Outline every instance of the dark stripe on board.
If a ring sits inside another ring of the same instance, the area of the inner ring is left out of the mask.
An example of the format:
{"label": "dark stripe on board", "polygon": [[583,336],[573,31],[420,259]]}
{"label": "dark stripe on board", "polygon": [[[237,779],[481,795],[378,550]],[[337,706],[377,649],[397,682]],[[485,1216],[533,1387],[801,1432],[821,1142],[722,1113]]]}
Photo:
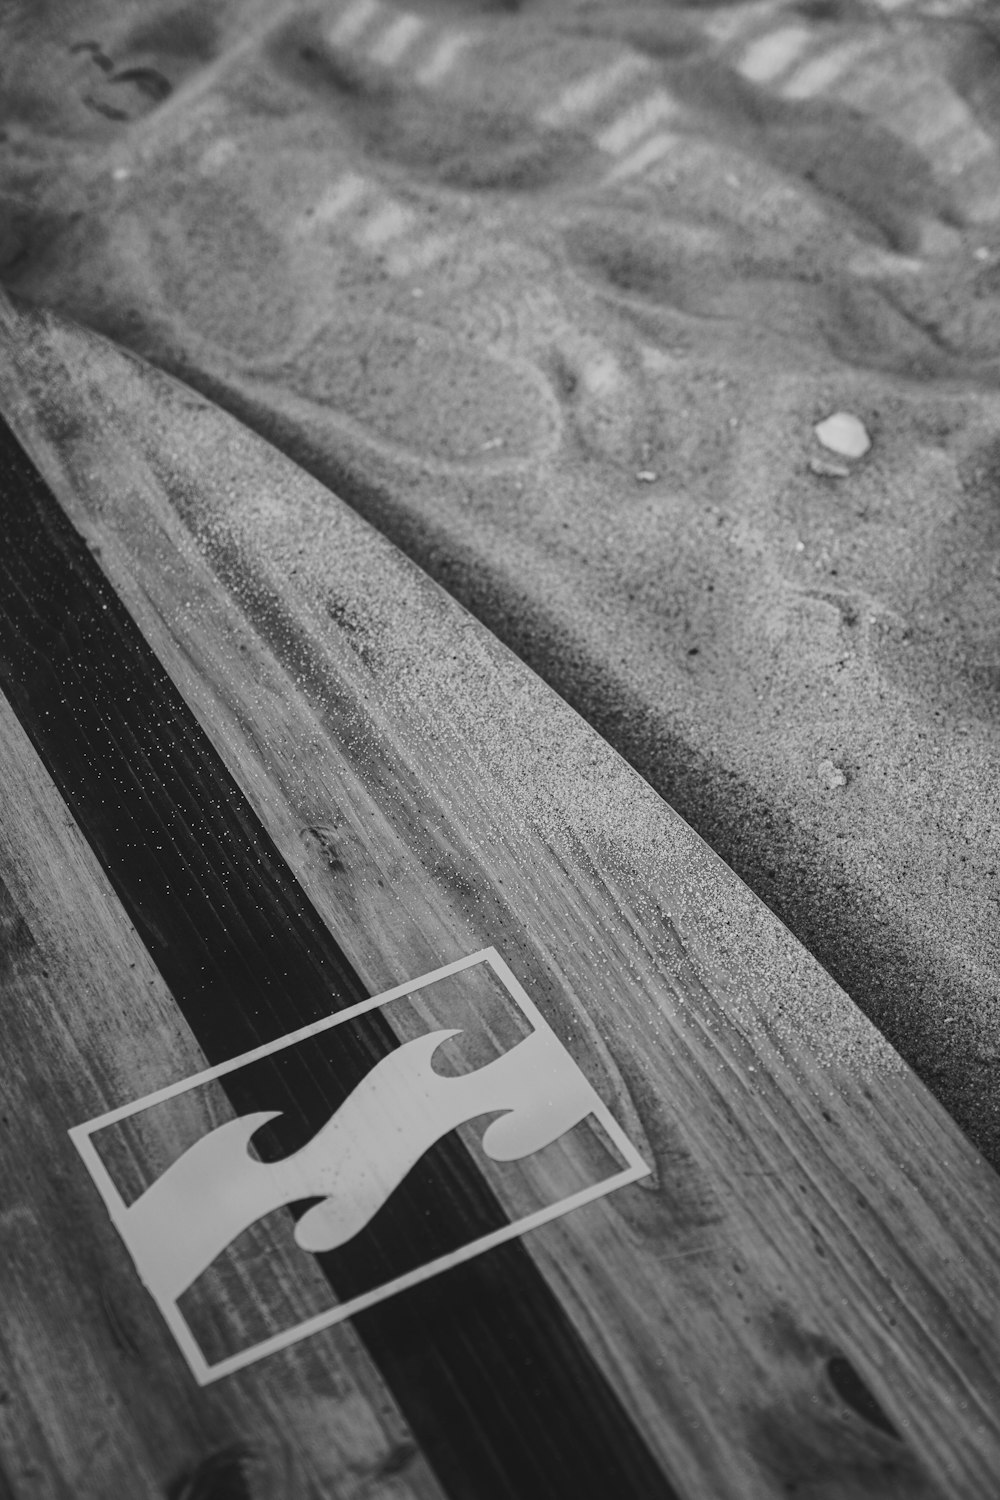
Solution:
{"label": "dark stripe on board", "polygon": [[[0,684],[97,856],[210,1062],[219,1062],[365,997],[361,982],[38,471],[0,417]],[[675,1492],[522,1244],[515,1240],[370,1309],[353,1320],[439,1479],[455,1500],[671,1499]],[[431,1150],[357,1242],[317,1259],[341,1301],[371,1282],[371,1257],[391,1275],[507,1223],[503,1209],[461,1142],[453,1135]],[[324,1071],[272,1067],[270,1106],[284,1112],[269,1128],[266,1155],[283,1156],[327,1121],[333,1107],[396,1041],[381,1015],[375,1012],[325,1055]],[[261,1107],[259,1075],[250,1099],[239,1072],[231,1080],[236,1111]]]}

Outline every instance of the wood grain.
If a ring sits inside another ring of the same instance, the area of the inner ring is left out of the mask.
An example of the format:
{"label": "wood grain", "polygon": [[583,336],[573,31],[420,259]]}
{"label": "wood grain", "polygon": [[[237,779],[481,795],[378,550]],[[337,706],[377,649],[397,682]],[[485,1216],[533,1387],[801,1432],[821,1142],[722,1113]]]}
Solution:
{"label": "wood grain", "polygon": [[[232,1483],[242,1470],[247,1497],[329,1494],[437,1500],[440,1493],[382,1383],[348,1325],[325,1340],[276,1356],[277,1368],[256,1367],[208,1392],[193,1389],[181,1359],[80,1168],[66,1129],[116,1101],[158,1087],[205,1064],[153,963],[6,702],[0,699],[0,911],[4,1010],[3,1215],[2,1444],[0,1461],[13,1495],[159,1496],[214,1467]],[[283,1278],[289,1294],[306,1304],[310,1290],[299,1269]]]}
{"label": "wood grain", "polygon": [[[90,337],[46,319],[5,310],[0,404],[365,987],[374,993],[493,943],[655,1169],[655,1175],[531,1233],[527,1250],[675,1490],[687,1500],[803,1494],[824,1499],[988,1495],[1000,1469],[1000,1334],[995,1319],[1000,1185],[936,1104],[836,987],[683,823],[567,707],[340,502],[207,404]],[[141,1094],[147,1069],[183,1076],[192,1065],[171,1043],[169,998],[154,982],[133,1002],[150,1028],[141,1066],[117,1038],[114,1003],[87,1001],[96,1093],[108,1107]],[[233,1395],[193,1393],[148,1310],[138,1339],[159,1395],[155,1422],[136,1391],[135,1443],[153,1444]],[[57,1386],[51,1329],[42,1331],[22,1435],[39,1470],[50,1468]],[[100,1345],[68,1294],[93,1295],[62,1235],[43,1232],[47,1261],[60,1265],[77,1370],[101,1360]],[[81,1212],[77,1244],[98,1245],[123,1297],[143,1297],[94,1205]],[[239,1390],[268,1431],[283,1379],[266,1360]],[[339,1348],[352,1373],[371,1368],[340,1331],[306,1342],[295,1360],[325,1362]],[[75,1052],[53,1031],[37,1063],[44,1077],[75,1076]],[[31,1288],[20,1305],[34,1328],[41,1291]],[[13,1055],[31,1052],[31,1029]]]}
{"label": "wood grain", "polygon": [[[366,1001],[360,978],[308,900],[93,558],[5,425],[0,427],[8,552],[0,564],[4,582],[0,629],[0,670],[4,689],[211,1063],[220,1064]],[[328,1279],[336,1304],[348,1305],[480,1242],[491,1250],[451,1270],[446,1289],[433,1283],[351,1314],[422,1443],[453,1489],[492,1495],[615,1487],[623,1494],[645,1494],[665,1481],[627,1416],[517,1239],[503,1207],[454,1131],[430,1135],[372,1221],[308,1261]],[[382,1009],[375,1006],[329,1038],[257,1057],[252,1067],[228,1072],[223,1091],[238,1114],[257,1118],[253,1144],[262,1162],[275,1162],[306,1146],[398,1043]],[[243,1266],[223,1266],[210,1309],[188,1277],[161,1305],[201,1381],[225,1370],[254,1343],[263,1351],[280,1336],[289,1298],[264,1293],[281,1257],[267,1255],[262,1276],[260,1235],[288,1229],[287,1216],[251,1217],[249,1245],[229,1219],[210,1262],[230,1243]],[[186,1210],[172,1197],[150,1241],[151,1254],[188,1224],[214,1222],[218,1205],[232,1202],[243,1148],[209,1186],[203,1176]],[[99,1145],[89,1167],[123,1233],[127,1183],[104,1180],[110,1161]],[[163,1101],[143,1114],[146,1138],[162,1117]],[[351,1152],[371,1155],[371,1124]],[[313,1193],[301,1191],[290,1212],[302,1216]],[[569,1412],[576,1429],[571,1446],[560,1437]],[[411,1135],[423,1127],[412,1116],[397,1127]],[[164,1132],[171,1140],[188,1128],[176,1120]],[[153,1155],[166,1165],[168,1140]],[[92,1139],[106,1140],[108,1120]]]}

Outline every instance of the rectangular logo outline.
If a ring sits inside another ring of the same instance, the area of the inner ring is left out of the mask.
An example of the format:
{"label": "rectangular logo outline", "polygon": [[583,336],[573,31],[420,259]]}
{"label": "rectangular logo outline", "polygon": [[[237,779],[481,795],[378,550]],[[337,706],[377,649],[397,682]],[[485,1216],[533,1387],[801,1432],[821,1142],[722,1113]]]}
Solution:
{"label": "rectangular logo outline", "polygon": [[[627,1164],[623,1170],[547,1207],[538,1210],[385,1283],[210,1365],[176,1304],[153,1297],[199,1386],[208,1385],[449,1269],[650,1174],[651,1170],[593,1087],[594,1101],[593,1114]],[[98,1131],[267,1056],[333,1028],[480,963],[488,964],[533,1028],[553,1035],[551,1028],[495,947],[490,946],[361,1002],[75,1126],[67,1131],[101,1196],[106,1209],[141,1280],[141,1270],[131,1254],[121,1223],[126,1205],[90,1137]]]}

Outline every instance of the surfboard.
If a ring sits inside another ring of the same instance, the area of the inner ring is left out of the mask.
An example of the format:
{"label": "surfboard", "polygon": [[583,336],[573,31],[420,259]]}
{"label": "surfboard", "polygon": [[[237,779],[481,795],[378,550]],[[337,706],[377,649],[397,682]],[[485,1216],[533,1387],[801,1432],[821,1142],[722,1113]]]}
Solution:
{"label": "surfboard", "polygon": [[0,902],[4,1036],[0,1474],[9,1495],[533,1500],[984,1497],[1000,1472],[999,1182],[899,1057],[786,930],[652,789],[548,687],[349,507],[248,430],[178,382],[60,318],[3,301],[0,359]]}

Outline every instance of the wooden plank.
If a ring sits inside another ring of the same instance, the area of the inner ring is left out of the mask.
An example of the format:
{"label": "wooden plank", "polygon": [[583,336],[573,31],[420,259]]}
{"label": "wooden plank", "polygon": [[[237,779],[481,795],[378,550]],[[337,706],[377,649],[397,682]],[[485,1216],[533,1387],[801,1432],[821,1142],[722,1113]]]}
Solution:
{"label": "wooden plank", "polygon": [[[305,1343],[234,1380],[204,1392],[193,1389],[170,1335],[131,1269],[127,1255],[84,1177],[66,1130],[103,1110],[109,1099],[129,1098],[197,1070],[205,1062],[153,963],[5,700],[0,704],[0,923],[4,1009],[3,1216],[4,1313],[0,1365],[5,1396],[0,1466],[14,1495],[159,1495],[212,1470],[234,1487],[241,1472],[252,1495],[339,1494],[438,1500],[440,1491],[349,1324],[323,1343]],[[283,1281],[290,1294],[305,1302],[317,1273],[301,1257]]]}
{"label": "wooden plank", "polygon": [[[225,1091],[239,1114],[269,1127],[254,1139],[265,1161],[282,1157],[316,1135],[396,1044],[383,1012],[364,1007],[359,978],[298,886],[88,552],[21,453],[6,443],[8,548],[3,619],[4,686],[206,1054],[217,1066],[340,1009],[366,1009],[359,1022],[329,1040],[261,1059],[227,1079]],[[364,1304],[363,1335],[439,1468],[448,1468],[451,1486],[484,1493],[551,1492],[574,1479],[644,1493],[661,1478],[624,1412],[520,1244],[512,1240],[505,1210],[452,1133],[427,1145],[371,1225],[315,1258],[339,1304]],[[186,1265],[185,1250],[247,1176],[245,1143],[186,1208],[172,1193],[136,1264],[200,1381],[225,1373],[297,1328],[282,1317],[288,1297],[265,1297],[262,1279],[275,1279],[274,1256],[259,1271],[260,1245],[240,1244],[237,1263],[209,1295],[209,1322],[195,1264],[185,1279],[166,1289],[156,1265],[165,1240]],[[109,1180],[109,1168],[141,1142],[112,1140],[111,1160],[99,1149],[114,1121],[102,1121],[76,1142],[123,1238],[135,1180]],[[407,1298],[369,1309],[374,1294],[446,1259],[458,1261],[470,1245],[497,1248]],[[568,1410],[581,1425],[570,1450],[558,1436]],[[167,1134],[186,1133],[190,1123],[167,1110]],[[235,1303],[233,1279],[247,1273],[253,1288]],[[471,1399],[484,1413],[474,1425],[463,1420]],[[421,1127],[413,1119],[399,1122],[397,1136]],[[221,1249],[245,1227],[231,1221]],[[163,1141],[156,1171],[170,1158],[170,1141]],[[283,1214],[268,1227],[276,1234],[288,1224]]]}
{"label": "wooden plank", "polygon": [[[533,1230],[518,1243],[566,1349],[586,1376],[559,1422],[539,1389],[527,1395],[546,1415],[549,1468],[531,1493],[561,1494],[556,1468],[597,1424],[621,1471],[618,1495],[863,1497],[987,1494],[1000,1465],[996,1178],[856,1009],[692,832],[557,698],[346,507],[208,404],[93,338],[48,319],[5,309],[0,404],[208,743],[266,834],[302,920],[307,907],[360,986],[374,995],[493,945],[654,1172]],[[513,1365],[487,1346],[481,1385],[465,1403],[465,1425],[493,1436],[472,1454],[444,1400],[447,1371],[428,1354],[454,1299],[484,1297],[486,1282],[451,1269],[356,1321],[444,1487],[455,1494],[525,1494],[527,1434],[496,1415],[511,1394]],[[147,1306],[137,1361],[162,1402],[157,1432],[195,1420],[232,1388],[270,1432],[287,1365],[342,1357],[352,1375],[371,1369],[341,1323],[198,1392]],[[187,1078],[197,1048],[158,980],[129,1001],[154,1027],[142,1073],[103,1022],[115,1006],[85,1001],[100,1108],[129,1104],[155,1078]],[[480,1124],[457,1134],[481,1181],[512,1223],[594,1154],[580,1143],[531,1169],[487,1156]],[[72,1179],[97,1271],[139,1304],[144,1296],[85,1176]],[[81,1276],[62,1234],[38,1235],[31,1252],[70,1288]],[[424,1012],[409,1002],[385,1023],[402,1044],[448,1014],[448,997]],[[59,1391],[40,1380],[30,1403],[43,1469]],[[69,1044],[54,1030],[37,1056],[46,1076],[75,1074]],[[400,1362],[385,1340],[409,1315],[420,1336]],[[574,1478],[573,1494],[608,1494],[609,1478],[594,1468]],[[295,1279],[295,1251],[276,1227],[266,1241]],[[98,1348],[83,1319],[74,1335],[78,1349]],[[299,1021],[294,996],[282,999],[290,1031]],[[509,1266],[491,1250],[468,1267]],[[35,683],[24,683],[20,711],[29,718]],[[187,1038],[181,1051],[162,1038],[163,1026]],[[99,1110],[81,1097],[78,1124]],[[135,1442],[153,1443],[137,1417]]]}

